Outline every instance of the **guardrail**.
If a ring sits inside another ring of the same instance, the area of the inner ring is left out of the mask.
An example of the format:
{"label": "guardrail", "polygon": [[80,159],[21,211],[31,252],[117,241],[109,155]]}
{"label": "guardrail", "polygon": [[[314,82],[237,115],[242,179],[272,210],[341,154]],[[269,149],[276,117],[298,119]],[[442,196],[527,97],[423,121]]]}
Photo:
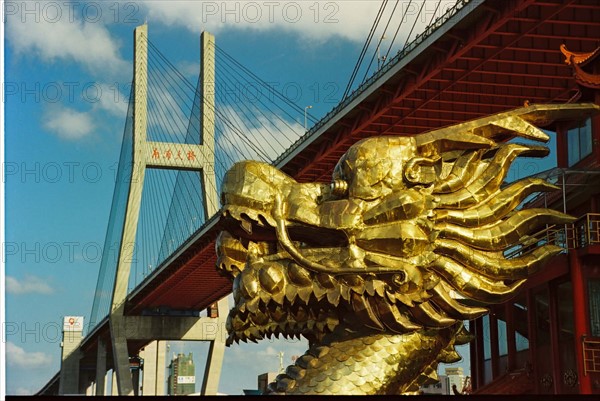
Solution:
{"label": "guardrail", "polygon": [[525,236],[520,242],[505,252],[504,256],[509,259],[521,256],[536,247],[548,244],[556,245],[562,248],[567,252],[571,249],[582,248],[592,245],[600,245],[600,213],[587,213],[573,223],[562,225],[551,225],[529,236]]}
{"label": "guardrail", "polygon": [[582,248],[587,246],[600,244],[600,214],[596,213],[589,213],[579,218],[576,222],[573,223],[573,236],[572,240],[573,244],[573,248]]}
{"label": "guardrail", "polygon": [[584,336],[582,343],[584,359],[584,375],[587,375],[589,373],[600,373],[600,337],[592,337]]}

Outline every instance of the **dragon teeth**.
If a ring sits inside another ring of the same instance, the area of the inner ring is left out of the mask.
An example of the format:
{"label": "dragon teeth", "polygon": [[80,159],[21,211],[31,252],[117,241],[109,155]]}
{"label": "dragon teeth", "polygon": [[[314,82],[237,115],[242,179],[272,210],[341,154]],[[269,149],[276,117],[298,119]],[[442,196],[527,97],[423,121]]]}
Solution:
{"label": "dragon teeth", "polygon": [[300,299],[304,304],[308,304],[309,301],[311,296],[312,291],[312,287],[300,287],[302,288],[298,288],[297,292]]}
{"label": "dragon teeth", "polygon": [[331,289],[335,288],[338,283],[337,282],[333,277],[328,274],[322,273],[318,273],[315,277],[319,284],[324,288]]}
{"label": "dragon teeth", "polygon": [[384,282],[379,280],[374,280],[374,286],[375,291],[380,297],[384,297],[385,293],[385,288],[386,286]]}
{"label": "dragon teeth", "polygon": [[312,289],[313,294],[317,300],[320,300],[327,294],[328,290],[322,287],[316,281],[314,282],[313,283]]}
{"label": "dragon teeth", "polygon": [[251,222],[245,218],[242,218],[240,221],[240,225],[245,232],[250,235],[252,235],[252,222]]}
{"label": "dragon teeth", "polygon": [[272,300],[279,304],[280,305],[284,305],[285,293],[284,291],[281,291],[277,293],[272,295]]}
{"label": "dragon teeth", "polygon": [[348,286],[344,285],[342,285],[340,289],[340,293],[341,295],[344,300],[349,301],[350,299],[350,289]]}
{"label": "dragon teeth", "polygon": [[264,313],[259,310],[255,314],[251,314],[250,316],[250,320],[255,324],[261,326],[263,326],[267,324],[269,320],[269,316],[265,313]]}
{"label": "dragon teeth", "polygon": [[336,289],[328,291],[327,294],[327,299],[329,303],[337,307],[339,303],[341,292],[340,293],[340,288],[336,288]]}
{"label": "dragon teeth", "polygon": [[298,293],[297,288],[296,286],[292,284],[288,284],[285,288],[285,297],[290,304],[293,304],[296,297]]}
{"label": "dragon teeth", "polygon": [[375,290],[373,280],[369,280],[365,285],[365,291],[366,291],[368,295],[373,296],[375,295]]}
{"label": "dragon teeth", "polygon": [[258,285],[258,281],[254,269],[246,269],[237,277],[241,277],[238,285],[242,295],[245,299],[250,299],[255,297],[259,291]]}

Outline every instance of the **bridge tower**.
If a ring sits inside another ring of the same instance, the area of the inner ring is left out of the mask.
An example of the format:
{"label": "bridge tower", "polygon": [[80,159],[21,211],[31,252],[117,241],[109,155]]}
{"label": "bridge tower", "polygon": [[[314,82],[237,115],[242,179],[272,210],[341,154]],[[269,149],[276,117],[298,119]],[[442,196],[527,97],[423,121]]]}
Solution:
{"label": "bridge tower", "polygon": [[[202,392],[207,395],[216,394],[225,346],[224,320],[228,311],[227,298],[218,302],[218,318],[162,316],[126,316],[125,306],[139,217],[146,169],[153,168],[199,171],[202,182],[205,219],[212,217],[218,210],[218,200],[214,164],[214,117],[215,73],[214,36],[206,32],[201,33],[201,82],[202,86],[200,144],[186,144],[148,141],[147,136],[147,87],[148,83],[147,66],[148,28],[145,24],[136,28],[134,34],[133,125],[133,162],[123,232],[121,241],[109,316],[109,321],[116,383],[119,395],[134,395],[134,390],[129,362],[128,340],[145,340],[149,342],[169,340],[186,340],[209,341],[210,345]],[[168,153],[185,156],[165,158],[156,156]],[[107,372],[97,372],[99,376]]]}

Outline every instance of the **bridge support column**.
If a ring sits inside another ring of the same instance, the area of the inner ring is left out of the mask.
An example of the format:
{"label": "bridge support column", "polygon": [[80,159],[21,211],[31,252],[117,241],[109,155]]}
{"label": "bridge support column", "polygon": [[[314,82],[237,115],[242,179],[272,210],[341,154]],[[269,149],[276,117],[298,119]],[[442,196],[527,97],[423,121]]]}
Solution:
{"label": "bridge support column", "polygon": [[206,365],[204,375],[201,392],[202,395],[217,395],[225,348],[225,343],[227,335],[225,324],[229,310],[227,297],[217,302],[218,318],[216,321],[216,333],[214,340],[210,341],[209,351]]}
{"label": "bridge support column", "polygon": [[157,342],[156,367],[156,395],[166,395],[166,350],[167,342]]}
{"label": "bridge support column", "polygon": [[124,315],[125,305],[134,250],[138,223],[146,165],[144,152],[146,141],[147,119],[147,25],[143,25],[136,28],[134,34],[134,79],[133,94],[134,98],[133,109],[133,151],[132,172],[126,209],[124,227],[120,247],[114,285],[112,302],[109,320],[112,340],[114,365],[116,370],[119,395],[134,395],[131,376]]}
{"label": "bridge support column", "polygon": [[143,370],[142,391],[142,395],[165,395],[165,366],[166,344],[164,341],[154,341],[144,347],[144,349],[140,354],[144,361]]}
{"label": "bridge support column", "polygon": [[81,388],[79,392],[80,394],[84,394],[87,396],[93,396],[95,393],[95,387],[96,389],[95,383],[93,377],[93,373],[90,371],[86,371],[85,375],[84,376],[84,381],[81,386]]}
{"label": "bridge support column", "polygon": [[62,353],[59,388],[59,395],[72,394],[79,394],[80,359],[80,353],[79,346],[82,339],[83,321],[83,317],[78,317],[68,316],[64,317],[63,330]]}
{"label": "bridge support column", "polygon": [[200,64],[201,68],[200,75],[200,81],[202,97],[200,113],[201,138],[203,150],[207,156],[207,161],[201,170],[202,179],[205,220],[209,219],[218,211],[219,207],[215,171],[215,73],[215,39],[213,35],[208,32],[202,32],[201,37],[201,57]]}
{"label": "bridge support column", "polygon": [[139,395],[140,383],[140,368],[139,366],[133,369],[132,368],[132,373],[133,391],[133,395],[137,396]]}
{"label": "bridge support column", "polygon": [[111,375],[112,375],[111,388],[111,395],[116,396],[118,395],[118,391],[117,378],[116,370],[113,369]]}
{"label": "bridge support column", "polygon": [[106,372],[107,374],[106,363],[107,358],[106,349],[106,345],[103,339],[99,337],[97,347],[96,372],[96,376],[95,380],[96,384],[96,388],[95,395],[105,395],[106,389]]}
{"label": "bridge support column", "polygon": [[124,335],[125,328],[123,324],[124,321],[123,316],[111,316],[110,323],[112,344],[115,375],[116,380],[113,384],[113,388],[117,387],[118,391],[118,395],[133,395],[133,388],[131,371],[130,370],[129,355],[126,337]]}
{"label": "bridge support column", "polygon": [[[215,175],[214,101],[215,95],[214,37],[205,31],[202,35],[201,84],[202,100],[200,104],[201,118],[200,144],[185,144],[191,156],[183,160],[154,158],[154,154],[165,154],[171,147],[182,145],[147,141],[147,47],[147,24],[136,28],[134,36],[133,129],[133,168],[129,188],[124,225],[114,283],[112,303],[109,318],[113,356],[113,361],[119,395],[132,395],[137,392],[129,366],[128,340],[139,339],[132,332],[141,332],[141,328],[131,326],[125,323],[133,316],[125,316],[125,305],[138,224],[146,168],[168,168],[200,172],[204,205],[205,222],[218,211],[218,200]],[[214,328],[218,331],[217,340],[214,339],[216,333],[209,333],[211,343],[209,359],[203,392],[207,394],[216,394],[224,351],[225,327],[224,319],[228,312],[226,300],[221,300],[219,304],[221,318]],[[159,391],[164,395],[164,365],[157,350],[156,359],[151,358],[150,364],[154,365],[145,385],[146,391],[155,394]],[[176,336],[156,337],[147,338],[152,340],[181,340]],[[141,319],[160,326],[161,318]],[[189,324],[187,319],[182,318],[180,322]],[[203,334],[193,340],[207,337]],[[163,364],[159,369],[155,369],[158,363]],[[141,333],[142,337],[146,338],[146,334]]]}

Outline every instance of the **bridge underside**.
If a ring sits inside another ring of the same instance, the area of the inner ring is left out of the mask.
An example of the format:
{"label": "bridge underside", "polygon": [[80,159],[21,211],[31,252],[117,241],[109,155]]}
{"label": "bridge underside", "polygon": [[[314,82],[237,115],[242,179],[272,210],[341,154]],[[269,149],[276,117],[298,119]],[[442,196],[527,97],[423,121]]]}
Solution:
{"label": "bridge underside", "polygon": [[190,242],[188,247],[161,271],[159,277],[151,277],[152,286],[148,286],[132,296],[127,313],[138,314],[143,312],[159,314],[158,309],[166,305],[173,310],[202,310],[231,292],[231,285],[229,280],[220,276],[215,268],[216,263],[215,240],[220,230],[217,223],[210,221],[196,240]]}

